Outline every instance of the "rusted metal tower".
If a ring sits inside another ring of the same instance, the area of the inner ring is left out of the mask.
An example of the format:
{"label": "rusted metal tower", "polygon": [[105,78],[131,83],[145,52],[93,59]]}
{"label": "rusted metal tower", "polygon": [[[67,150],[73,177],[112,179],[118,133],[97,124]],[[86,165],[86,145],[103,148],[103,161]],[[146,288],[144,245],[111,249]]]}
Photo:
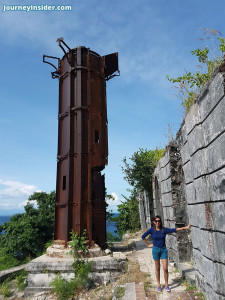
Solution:
{"label": "rusted metal tower", "polygon": [[[55,223],[54,240],[63,240],[66,244],[70,239],[70,233],[73,228],[75,233],[81,234],[86,229],[87,237],[90,243],[93,241],[100,245],[104,244],[106,240],[106,216],[105,193],[105,182],[104,177],[101,173],[107,163],[108,153],[107,116],[106,91],[106,81],[115,76],[119,75],[118,64],[118,53],[101,56],[87,48],[82,46],[72,49],[63,41],[63,37],[56,40],[64,53],[62,59],[50,56],[43,55],[43,62],[47,63],[53,66],[55,70],[52,74],[52,78],[59,78],[59,84],[58,138],[57,173],[56,188]],[[57,67],[49,61],[56,58],[59,62]]]}

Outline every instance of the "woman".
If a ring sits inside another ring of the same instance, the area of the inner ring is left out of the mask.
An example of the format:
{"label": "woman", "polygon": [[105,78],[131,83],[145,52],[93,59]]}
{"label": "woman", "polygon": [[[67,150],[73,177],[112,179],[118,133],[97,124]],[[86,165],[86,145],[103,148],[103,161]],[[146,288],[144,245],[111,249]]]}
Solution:
{"label": "woman", "polygon": [[[165,286],[165,290],[170,293],[170,289],[168,285],[168,259],[167,250],[165,242],[165,238],[167,234],[176,232],[184,230],[190,230],[190,223],[188,226],[179,228],[175,228],[171,229],[163,227],[162,224],[161,217],[156,215],[153,219],[153,226],[155,227],[152,227],[145,232],[142,236],[142,238],[145,243],[149,248],[153,248],[152,252],[154,261],[155,261],[155,270],[156,278],[158,286],[157,291],[161,293],[162,289],[160,283],[160,259],[162,259],[163,268],[164,272]],[[148,244],[148,243],[145,238],[145,237],[150,234],[151,234],[153,240],[153,244]]]}

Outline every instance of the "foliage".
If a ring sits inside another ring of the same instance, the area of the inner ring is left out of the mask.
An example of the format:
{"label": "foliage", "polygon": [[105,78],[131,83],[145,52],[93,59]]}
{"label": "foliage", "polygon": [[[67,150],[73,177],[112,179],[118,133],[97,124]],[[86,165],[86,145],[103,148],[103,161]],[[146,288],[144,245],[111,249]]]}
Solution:
{"label": "foliage", "polygon": [[3,282],[1,288],[1,294],[5,297],[3,298],[8,297],[11,295],[11,291],[10,287],[8,283]]}
{"label": "foliage", "polygon": [[116,291],[116,299],[121,298],[125,295],[125,287],[123,287],[119,286]]}
{"label": "foliage", "polygon": [[121,241],[121,237],[117,235],[112,234],[111,232],[107,232],[107,242],[117,242]]}
{"label": "foliage", "polygon": [[5,298],[11,296],[12,292],[12,284],[11,279],[9,276],[6,280],[5,279],[3,283],[2,281],[1,288],[1,293],[4,297]]}
{"label": "foliage", "polygon": [[17,286],[20,291],[22,291],[26,288],[27,284],[27,282],[28,272],[25,270],[21,270],[16,276],[16,280]]}
{"label": "foliage", "polygon": [[27,205],[24,207],[25,213],[21,214],[17,214],[11,217],[9,222],[4,223],[1,227],[0,230],[4,230],[4,234],[0,236],[0,244],[4,249],[5,253],[21,261],[28,257],[35,257],[42,253],[45,248],[45,244],[53,238],[54,224],[54,217],[55,195],[55,191],[48,194],[44,192],[36,192],[29,197]]}
{"label": "foliage", "polygon": [[69,244],[73,250],[74,254],[74,259],[77,259],[79,256],[79,252],[83,253],[81,254],[85,254],[89,251],[87,249],[86,234],[86,230],[84,230],[82,235],[80,236],[72,230],[70,233],[71,235],[71,242],[70,240]]}
{"label": "foliage", "polygon": [[16,258],[9,254],[7,254],[5,248],[0,243],[0,271],[13,267],[17,266],[19,263],[19,262]]}
{"label": "foliage", "polygon": [[88,289],[91,285],[93,281],[89,278],[89,274],[92,268],[92,264],[82,259],[79,259],[79,253],[85,254],[87,253],[86,242],[86,229],[83,233],[80,237],[78,234],[73,232],[75,231],[71,231],[71,239],[70,246],[72,247],[74,255],[74,263],[73,263],[75,278],[68,281],[60,275],[56,276],[50,285],[54,287],[53,291],[58,295],[58,300],[64,300],[68,299],[73,296],[75,292],[83,288]]}
{"label": "foliage", "polygon": [[156,148],[155,150],[149,150],[140,148],[137,152],[134,152],[134,153],[130,159],[131,163],[129,164],[126,157],[123,159],[124,167],[122,167],[122,171],[123,171],[125,175],[124,179],[132,186],[137,190],[141,190],[141,191],[145,190],[149,193],[149,197],[151,200],[152,188],[152,175],[157,164],[159,160],[163,155],[164,149],[160,149]]}
{"label": "foliage", "polygon": [[116,218],[118,230],[120,235],[124,233],[129,230],[133,232],[140,229],[139,208],[137,198],[138,192],[143,190],[147,191],[148,195],[150,201],[152,201],[152,176],[155,168],[159,160],[163,155],[164,149],[160,149],[150,150],[140,148],[136,153],[135,151],[130,160],[129,164],[126,156],[123,160],[124,166],[122,166],[122,170],[124,174],[124,178],[133,188],[133,189],[129,198],[122,196],[127,200],[118,206],[118,210],[119,214],[117,218]]}
{"label": "foliage", "polygon": [[199,297],[203,300],[207,300],[206,299],[205,295],[201,292],[198,292],[194,293],[194,296],[198,296]]}
{"label": "foliage", "polygon": [[222,64],[223,60],[223,56],[222,56],[225,52],[225,38],[221,37],[216,37],[217,35],[222,33],[212,29],[206,29],[202,28],[206,31],[206,34],[214,36],[214,37],[219,44],[218,49],[220,53],[210,59],[210,50],[208,46],[202,49],[199,48],[195,50],[191,51],[191,54],[197,57],[198,61],[201,65],[200,66],[203,70],[203,72],[197,71],[195,73],[187,72],[183,75],[176,78],[173,78],[167,75],[168,80],[173,83],[178,83],[178,86],[175,87],[178,88],[178,96],[182,101],[181,105],[184,107],[186,114],[190,109],[190,108],[194,102],[201,88],[203,88],[205,84],[209,81],[216,67]]}
{"label": "foliage", "polygon": [[193,290],[197,290],[196,286],[192,285],[189,284],[187,280],[188,279],[184,279],[183,284],[186,288],[185,291]]}
{"label": "foliage", "polygon": [[137,197],[137,192],[135,191],[131,191],[131,194],[129,198],[124,196],[123,196],[125,200],[122,204],[118,205],[118,211],[119,213],[117,217],[116,217],[118,232],[120,236],[129,230],[129,231],[134,232],[140,229],[140,224],[139,211]]}
{"label": "foliage", "polygon": [[72,280],[68,281],[65,279],[60,275],[57,275],[53,280],[50,285],[53,287],[53,293],[54,291],[57,295],[59,300],[64,300],[68,299],[73,296],[73,295],[77,288],[76,283]]}

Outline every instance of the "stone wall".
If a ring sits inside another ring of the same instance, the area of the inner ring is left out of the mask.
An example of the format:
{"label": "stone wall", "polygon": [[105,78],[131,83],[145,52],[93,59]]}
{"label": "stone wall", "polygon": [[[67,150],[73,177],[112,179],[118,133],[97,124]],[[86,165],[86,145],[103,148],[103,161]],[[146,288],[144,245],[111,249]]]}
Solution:
{"label": "stone wall", "polygon": [[201,93],[184,120],[175,140],[167,148],[154,173],[154,201],[155,213],[163,213],[165,226],[172,227],[191,223],[191,236],[184,232],[178,233],[174,236],[168,236],[167,242],[170,258],[177,263],[192,260],[194,265],[195,271],[196,284],[206,295],[207,299],[224,299],[225,295],[225,117],[224,74],[217,71],[213,78]]}

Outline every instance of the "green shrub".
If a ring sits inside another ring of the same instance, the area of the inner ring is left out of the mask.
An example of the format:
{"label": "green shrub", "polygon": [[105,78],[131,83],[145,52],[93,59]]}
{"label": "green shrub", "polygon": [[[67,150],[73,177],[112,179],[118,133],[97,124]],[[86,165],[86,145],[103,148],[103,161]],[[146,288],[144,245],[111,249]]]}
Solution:
{"label": "green shrub", "polygon": [[167,74],[167,78],[170,82],[178,84],[174,87],[176,87],[178,92],[176,96],[182,100],[181,104],[184,108],[186,113],[188,113],[191,107],[195,101],[199,92],[205,85],[210,79],[215,69],[222,64],[224,60],[223,56],[225,52],[225,38],[221,37],[217,37],[218,34],[222,35],[220,32],[212,29],[207,29],[203,28],[205,34],[210,35],[211,39],[213,37],[216,43],[219,43],[216,50],[217,52],[214,56],[210,58],[210,50],[208,47],[201,49],[199,48],[195,50],[191,51],[191,54],[197,57],[199,63],[202,64],[197,68],[202,68],[203,72],[197,71],[194,73],[189,72],[185,72],[185,74],[176,78],[173,78],[168,75]]}
{"label": "green shrub", "polygon": [[55,277],[55,278],[51,283],[50,285],[54,287],[53,291],[57,294],[59,300],[66,300],[73,296],[73,295],[77,288],[75,281],[73,280],[68,281],[65,279],[60,275],[59,275]]}
{"label": "green shrub", "polygon": [[83,289],[89,289],[92,284],[92,280],[88,277],[92,267],[91,263],[79,258],[78,259],[79,251],[84,254],[87,252],[86,243],[86,231],[80,236],[72,231],[71,234],[71,239],[70,245],[74,252],[74,263],[73,263],[75,278],[68,281],[60,275],[56,276],[54,280],[49,284],[53,287],[53,291],[57,294],[59,300],[65,300],[73,296],[76,291]]}
{"label": "green shrub", "polygon": [[16,276],[16,278],[17,286],[20,291],[22,291],[26,288],[27,284],[27,282],[28,272],[25,270],[21,270]]}
{"label": "green shrub", "polygon": [[125,287],[118,287],[116,293],[116,298],[122,298],[125,294]]}
{"label": "green shrub", "polygon": [[8,279],[4,281],[1,286],[1,293],[4,297],[5,298],[11,296],[11,284]]}
{"label": "green shrub", "polygon": [[5,270],[9,268],[17,266],[19,263],[17,259],[12,256],[8,254],[2,253],[2,250],[0,253],[0,271]]}
{"label": "green shrub", "polygon": [[107,232],[107,242],[117,242],[121,241],[121,237],[117,235],[113,235],[111,232]]}

